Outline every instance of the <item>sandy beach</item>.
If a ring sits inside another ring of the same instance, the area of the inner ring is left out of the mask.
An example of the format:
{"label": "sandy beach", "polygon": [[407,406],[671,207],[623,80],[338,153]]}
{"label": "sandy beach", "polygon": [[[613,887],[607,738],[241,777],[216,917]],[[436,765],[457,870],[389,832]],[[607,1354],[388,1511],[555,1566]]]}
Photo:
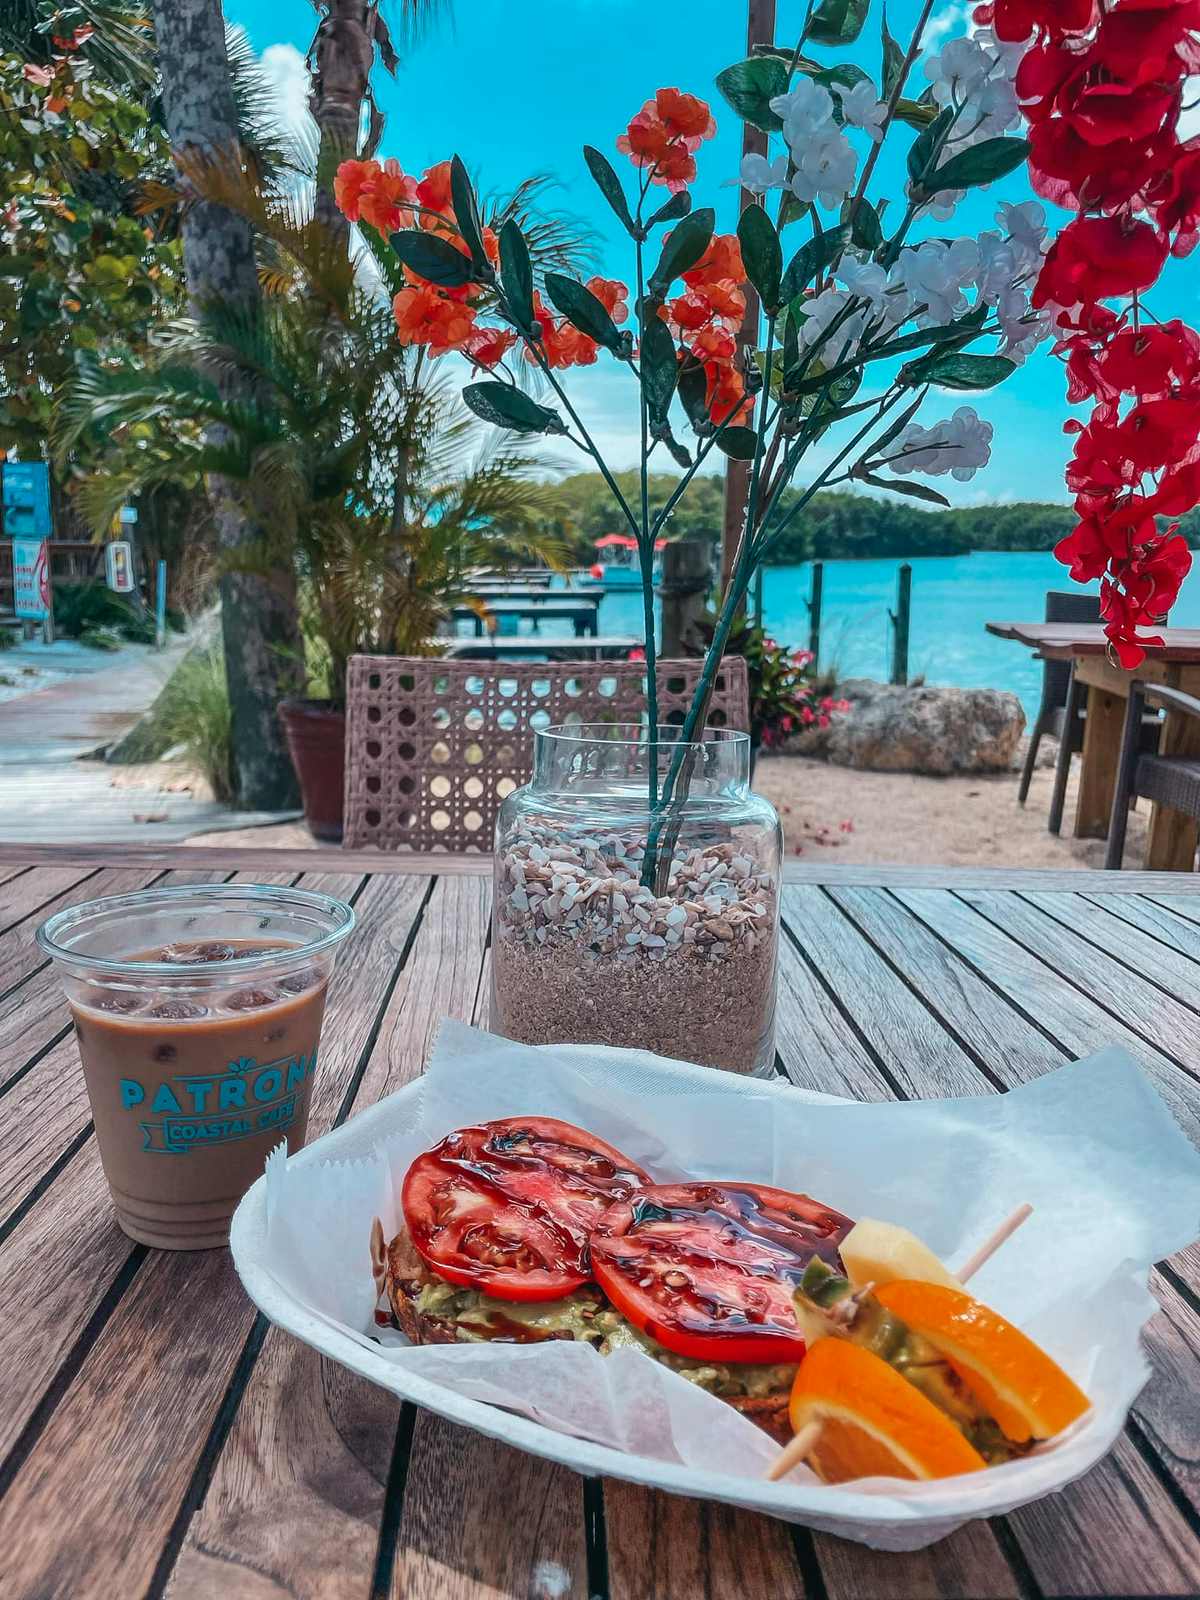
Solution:
{"label": "sandy beach", "polygon": [[[1079,763],[1076,759],[1067,795],[1062,836],[1056,837],[1046,829],[1053,778],[1054,741],[1046,741],[1025,808],[1017,804],[1018,770],[994,776],[938,778],[850,769],[803,757],[777,756],[759,760],[754,786],[780,809],[789,858],[915,865],[972,865],[1019,868],[1094,868],[1103,866],[1104,840],[1076,840],[1071,833]],[[193,845],[243,845],[264,848],[314,848],[314,841],[301,823],[197,835],[186,841]],[[1126,850],[1127,867],[1142,865],[1148,810],[1145,806],[1131,814]]]}

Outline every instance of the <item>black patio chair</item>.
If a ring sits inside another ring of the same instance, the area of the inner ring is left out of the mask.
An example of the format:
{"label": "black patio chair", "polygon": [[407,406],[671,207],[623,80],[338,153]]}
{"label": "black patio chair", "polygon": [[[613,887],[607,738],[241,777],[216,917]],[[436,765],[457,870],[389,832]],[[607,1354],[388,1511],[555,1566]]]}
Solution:
{"label": "black patio chair", "polygon": [[1200,821],[1200,757],[1163,755],[1141,751],[1140,744],[1147,703],[1200,719],[1200,699],[1176,689],[1137,681],[1131,685],[1109,826],[1105,868],[1119,870],[1122,864],[1129,806],[1133,799],[1141,797]]}
{"label": "black patio chair", "polygon": [[[1084,691],[1076,691],[1076,704],[1069,719],[1067,714],[1071,687],[1071,664],[1065,661],[1045,660],[1043,664],[1043,680],[1041,700],[1031,733],[1018,791],[1018,804],[1025,805],[1041,739],[1046,733],[1068,743],[1068,754],[1082,748]],[[1100,619],[1099,596],[1081,592],[1047,591],[1045,599],[1045,622],[1097,623]]]}

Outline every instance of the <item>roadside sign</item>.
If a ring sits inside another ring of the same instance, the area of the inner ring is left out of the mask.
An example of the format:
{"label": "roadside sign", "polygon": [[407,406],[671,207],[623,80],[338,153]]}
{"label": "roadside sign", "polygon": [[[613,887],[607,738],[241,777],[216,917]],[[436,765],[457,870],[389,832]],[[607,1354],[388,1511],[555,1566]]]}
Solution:
{"label": "roadside sign", "polygon": [[123,540],[109,542],[105,547],[106,585],[113,591],[123,594],[131,593],[135,588],[132,557],[132,548],[130,542]]}
{"label": "roadside sign", "polygon": [[48,545],[46,540],[14,539],[12,548],[14,596],[14,610],[18,618],[43,622],[50,614],[50,590]]}
{"label": "roadside sign", "polygon": [[0,497],[4,510],[4,532],[11,537],[41,540],[52,533],[48,466],[44,463],[4,463],[0,472]]}
{"label": "roadside sign", "polygon": [[129,525],[138,523],[138,511],[136,507],[129,505],[122,505],[119,511],[119,520],[122,524]]}
{"label": "roadside sign", "polygon": [[166,626],[167,582],[167,567],[164,559],[157,562],[155,618],[156,622],[156,645],[161,650],[165,644]]}

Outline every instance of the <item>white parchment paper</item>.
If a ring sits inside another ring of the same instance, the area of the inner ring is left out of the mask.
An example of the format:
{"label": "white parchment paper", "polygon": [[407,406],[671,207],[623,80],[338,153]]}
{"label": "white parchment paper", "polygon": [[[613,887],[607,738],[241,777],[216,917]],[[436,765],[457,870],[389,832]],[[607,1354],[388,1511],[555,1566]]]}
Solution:
{"label": "white parchment paper", "polygon": [[[1200,1158],[1130,1056],[1115,1047],[1003,1095],[901,1103],[851,1103],[631,1052],[581,1046],[529,1048],[445,1022],[426,1075],[289,1160],[279,1150],[235,1217],[231,1246],[251,1297],[273,1320],[375,1382],[479,1430],[575,1467],[742,1505],[885,1548],[917,1549],[972,1518],[995,1515],[1066,1485],[1108,1451],[1148,1373],[1139,1331],[1157,1307],[1147,1288],[1147,1267],[1200,1235]],[[760,1481],[778,1446],[732,1409],[633,1349],[603,1357],[584,1344],[409,1346],[398,1336],[373,1338],[369,1228],[378,1214],[389,1237],[400,1227],[397,1192],[411,1159],[456,1126],[531,1112],[561,1117],[610,1140],[659,1179],[742,1178],[807,1192],[849,1214],[881,1217],[910,1227],[954,1267],[1016,1206],[1028,1199],[1036,1213],[972,1281],[973,1290],[1041,1342],[1088,1392],[1094,1409],[1082,1425],[1040,1455],[961,1479],[918,1484],[866,1479],[848,1487],[822,1486],[803,1466],[779,1486]]]}

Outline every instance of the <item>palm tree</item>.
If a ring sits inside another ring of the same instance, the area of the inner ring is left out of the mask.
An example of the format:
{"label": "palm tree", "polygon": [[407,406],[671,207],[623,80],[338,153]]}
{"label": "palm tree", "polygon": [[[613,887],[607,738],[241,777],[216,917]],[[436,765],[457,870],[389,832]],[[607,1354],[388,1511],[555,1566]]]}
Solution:
{"label": "palm tree", "polygon": [[[562,545],[546,528],[551,490],[535,476],[542,463],[518,447],[480,445],[481,432],[453,395],[453,384],[397,342],[388,298],[357,279],[339,244],[311,221],[293,229],[275,219],[276,265],[262,272],[268,293],[259,313],[210,304],[174,333],[154,367],[86,365],[60,408],[55,445],[63,457],[105,439],[109,448],[79,491],[79,503],[93,525],[101,528],[124,499],[189,475],[218,476],[235,493],[248,523],[260,530],[258,541],[225,555],[245,570],[274,569],[290,561],[298,574],[306,632],[328,674],[331,699],[340,700],[348,655],[363,650],[423,653],[452,605],[470,598],[472,569],[558,558]],[[131,432],[144,436],[149,426],[154,448],[127,448]]]}
{"label": "palm tree", "polygon": [[[312,0],[321,18],[308,57],[312,86],[310,104],[320,137],[317,179],[317,217],[345,243],[349,237],[349,225],[338,210],[333,199],[333,180],[338,164],[359,154],[373,156],[382,134],[383,120],[371,92],[370,75],[377,56],[386,71],[394,76],[399,60],[389,27],[376,0]],[[399,0],[401,20],[409,39],[440,10],[445,0]],[[364,107],[369,117],[363,149],[359,149]]]}
{"label": "palm tree", "polygon": [[[223,558],[222,629],[232,715],[233,762],[240,804],[249,809],[278,809],[295,805],[298,791],[276,710],[279,700],[299,688],[300,638],[294,569],[288,562],[247,564],[247,553],[267,547],[267,527],[236,482],[217,469],[208,478],[218,545]],[[178,159],[214,153],[237,161],[238,119],[230,81],[220,0],[153,0],[164,110],[173,148]],[[260,310],[253,230],[245,217],[212,200],[198,198],[183,214],[184,255],[190,298],[201,319],[218,306],[252,326]],[[219,381],[227,405],[255,406],[252,379],[230,367]],[[208,445],[217,461],[230,444],[224,420],[212,415]]]}

